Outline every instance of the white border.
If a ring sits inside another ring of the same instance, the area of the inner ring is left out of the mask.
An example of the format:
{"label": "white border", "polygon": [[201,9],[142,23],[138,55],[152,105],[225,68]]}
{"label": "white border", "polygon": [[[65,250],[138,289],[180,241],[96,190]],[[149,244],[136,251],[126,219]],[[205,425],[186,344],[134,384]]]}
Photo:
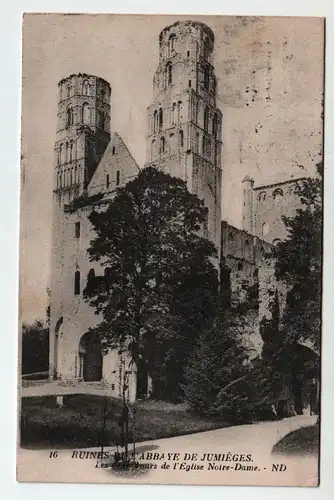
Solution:
{"label": "white border", "polygon": [[[332,263],[333,249],[334,179],[333,161],[334,149],[334,101],[333,97],[334,81],[334,15],[333,0],[236,0],[232,2],[189,0],[148,1],[137,0],[117,2],[109,0],[68,0],[30,1],[19,0],[2,4],[0,37],[1,65],[0,162],[1,183],[0,210],[1,243],[0,248],[1,284],[0,289],[1,331],[0,368],[0,396],[2,404],[0,414],[0,488],[5,499],[32,498],[36,500],[73,499],[74,495],[86,500],[96,492],[102,498],[118,495],[125,499],[137,494],[151,500],[157,496],[162,500],[168,499],[171,495],[181,497],[191,495],[194,500],[206,497],[233,500],[246,497],[251,500],[266,498],[278,499],[292,497],[296,500],[300,498],[330,498],[333,491],[334,437],[333,425],[334,405],[332,378],[333,372],[334,336],[332,330],[334,322],[334,267]],[[151,486],[18,484],[15,477],[17,328],[18,292],[18,236],[19,202],[20,122],[21,78],[20,55],[21,49],[21,17],[23,12],[87,12],[191,14],[314,16],[326,17],[326,37],[325,154],[324,284],[323,318],[322,437],[321,484],[319,488],[288,488],[230,487]]]}

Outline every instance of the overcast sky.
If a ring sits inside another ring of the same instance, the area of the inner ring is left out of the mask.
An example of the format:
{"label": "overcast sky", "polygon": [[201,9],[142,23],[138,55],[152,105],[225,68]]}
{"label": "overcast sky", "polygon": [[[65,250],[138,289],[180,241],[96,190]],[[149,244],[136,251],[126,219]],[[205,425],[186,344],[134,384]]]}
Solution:
{"label": "overcast sky", "polygon": [[[106,79],[112,86],[112,106],[111,129],[120,134],[140,167],[145,164],[147,114],[146,109],[152,99],[152,83],[158,60],[158,35],[164,27],[182,18],[182,16],[45,15],[31,14],[24,17],[23,38],[22,142],[21,249],[21,318],[29,322],[38,316],[44,318],[50,266],[53,150],[55,139],[58,81],[72,73],[90,73]],[[184,19],[200,20],[211,27],[215,35],[215,67],[218,80],[218,105],[223,114],[223,149],[222,153],[223,187],[222,218],[239,228],[241,223],[241,181],[246,174],[253,176],[257,185],[303,176],[312,173],[322,145],[321,105],[323,86],[323,20],[312,18],[258,18],[188,16]]]}

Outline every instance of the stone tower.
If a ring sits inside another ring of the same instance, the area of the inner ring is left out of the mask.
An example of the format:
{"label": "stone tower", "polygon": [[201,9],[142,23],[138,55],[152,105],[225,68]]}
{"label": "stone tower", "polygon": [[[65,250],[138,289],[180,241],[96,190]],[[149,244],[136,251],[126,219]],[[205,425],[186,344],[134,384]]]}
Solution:
{"label": "stone tower", "polygon": [[85,74],[77,74],[67,77],[59,82],[57,120],[54,165],[52,240],[51,291],[51,303],[50,345],[50,373],[55,377],[55,360],[57,356],[57,348],[52,346],[58,344],[58,336],[60,337],[63,318],[64,283],[62,278],[65,266],[64,259],[65,249],[73,240],[80,241],[73,232],[73,228],[66,217],[64,206],[84,193],[105,151],[110,140],[110,105],[111,89],[109,83],[98,77]]}
{"label": "stone tower", "polygon": [[110,101],[111,91],[109,83],[95,76],[83,74],[69,76],[59,82],[58,121],[57,125],[55,151],[56,155],[55,162],[55,176],[54,185],[56,192],[67,193],[70,198],[82,193],[87,186],[110,140]]}
{"label": "stone tower", "polygon": [[218,252],[220,248],[221,207],[221,156],[222,114],[216,105],[217,81],[213,65],[214,35],[211,29],[203,23],[190,21],[182,21],[165,28],[159,35],[159,63],[153,79],[153,102],[148,109],[147,165],[153,165],[174,176],[182,178],[187,184],[189,191],[203,199],[208,210],[207,222],[202,233],[217,245]]}

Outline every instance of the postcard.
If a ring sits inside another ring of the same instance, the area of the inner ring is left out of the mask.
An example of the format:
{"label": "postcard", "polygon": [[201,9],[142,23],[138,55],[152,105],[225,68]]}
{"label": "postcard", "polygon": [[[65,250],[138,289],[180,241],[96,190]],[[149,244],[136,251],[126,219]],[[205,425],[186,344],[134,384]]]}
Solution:
{"label": "postcard", "polygon": [[290,486],[318,486],[319,466],[322,271],[324,50],[325,23],[323,18],[289,17],[195,16],[26,13],[23,18],[19,348],[17,479],[21,482]]}

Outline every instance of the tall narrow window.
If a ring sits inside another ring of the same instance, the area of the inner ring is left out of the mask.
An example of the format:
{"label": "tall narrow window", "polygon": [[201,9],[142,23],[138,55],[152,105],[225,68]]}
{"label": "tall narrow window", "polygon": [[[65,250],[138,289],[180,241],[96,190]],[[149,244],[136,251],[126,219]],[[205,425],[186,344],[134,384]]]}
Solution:
{"label": "tall narrow window", "polygon": [[62,152],[63,146],[62,143],[59,147],[58,152],[57,161],[58,165],[60,165],[62,161]]}
{"label": "tall narrow window", "polygon": [[195,145],[196,149],[196,151],[199,155],[200,150],[199,152],[199,134],[197,131],[196,136],[196,147]]}
{"label": "tall narrow window", "polygon": [[72,125],[73,125],[73,110],[72,108],[68,108],[66,114],[66,126],[68,127]]}
{"label": "tall narrow window", "polygon": [[69,161],[69,145],[70,144],[66,143],[66,147],[65,162],[68,163]]}
{"label": "tall narrow window", "polygon": [[173,34],[172,34],[169,39],[168,44],[168,57],[170,57],[174,54],[175,50],[176,42],[176,36]]}
{"label": "tall narrow window", "polygon": [[109,174],[106,174],[106,188],[109,188],[110,182],[109,178]]}
{"label": "tall narrow window", "polygon": [[204,88],[208,90],[209,89],[210,79],[209,69],[206,66],[204,69]]}
{"label": "tall narrow window", "polygon": [[75,295],[79,295],[80,293],[80,271],[76,271],[75,273],[74,280],[74,293]]}
{"label": "tall narrow window", "polygon": [[178,125],[181,121],[181,109],[182,103],[180,100],[178,103],[178,115],[177,119]]}
{"label": "tall narrow window", "polygon": [[163,154],[165,151],[165,138],[163,137],[161,137],[160,142],[160,154]]}
{"label": "tall narrow window", "polygon": [[67,86],[67,98],[71,97],[71,86],[69,83]]}
{"label": "tall narrow window", "polygon": [[84,103],[82,109],[82,122],[85,124],[89,125],[90,123],[91,118],[90,109],[88,103]]}
{"label": "tall narrow window", "polygon": [[190,79],[188,82],[188,86],[190,89],[192,85],[192,81]]}
{"label": "tall narrow window", "polygon": [[162,108],[159,108],[159,129],[162,129],[163,127],[163,112]]}
{"label": "tall narrow window", "polygon": [[73,160],[73,150],[74,144],[73,146],[73,141],[71,141],[69,147],[69,161],[72,162]]}
{"label": "tall narrow window", "polygon": [[175,125],[176,125],[177,121],[177,107],[176,103],[173,103],[172,118],[172,124]]}
{"label": "tall narrow window", "polygon": [[59,187],[62,188],[63,187],[62,184],[62,173],[60,170],[60,175],[59,176],[60,178],[59,183]]}
{"label": "tall narrow window", "polygon": [[165,68],[165,87],[170,87],[168,86],[172,85],[172,66],[171,62],[168,62]]}
{"label": "tall narrow window", "polygon": [[209,122],[209,110],[206,106],[204,113],[204,128],[205,132],[208,132]]}
{"label": "tall narrow window", "polygon": [[83,84],[83,95],[88,96],[90,95],[90,86],[88,82],[86,80]]}
{"label": "tall narrow window", "polygon": [[203,136],[202,141],[202,155],[205,156],[206,154],[206,138],[207,137]]}
{"label": "tall narrow window", "polygon": [[116,151],[115,145],[114,147],[113,145],[112,154],[115,155]]}
{"label": "tall narrow window", "polygon": [[154,111],[153,120],[153,132],[156,133],[158,129],[158,114],[157,110]]}
{"label": "tall narrow window", "polygon": [[190,55],[190,50],[188,50],[187,53],[187,57],[191,56]]}
{"label": "tall narrow window", "polygon": [[117,170],[116,175],[116,185],[118,186],[120,183],[120,172],[121,171]]}
{"label": "tall narrow window", "polygon": [[175,147],[174,140],[175,138],[173,133],[171,134],[170,135],[170,154],[172,154],[172,156],[175,152]]}
{"label": "tall narrow window", "polygon": [[106,121],[106,116],[104,112],[105,111],[101,111],[100,116],[100,128],[104,130]]}
{"label": "tall narrow window", "polygon": [[183,130],[180,130],[179,133],[179,147],[182,148],[183,148],[184,144],[184,137]]}
{"label": "tall narrow window", "polygon": [[87,280],[87,284],[88,286],[93,284],[93,283],[95,279],[95,273],[94,269],[90,269],[88,273]]}
{"label": "tall narrow window", "polygon": [[80,222],[76,222],[75,225],[75,236],[77,239],[80,238]]}
{"label": "tall narrow window", "polygon": [[74,171],[74,183],[75,185],[78,181],[77,174],[77,167],[75,164]]}
{"label": "tall narrow window", "polygon": [[218,131],[218,122],[217,113],[215,113],[213,118],[212,127],[212,133],[214,137],[217,137]]}
{"label": "tall narrow window", "polygon": [[151,147],[151,161],[155,159],[156,145],[156,141],[154,140],[152,140]]}

